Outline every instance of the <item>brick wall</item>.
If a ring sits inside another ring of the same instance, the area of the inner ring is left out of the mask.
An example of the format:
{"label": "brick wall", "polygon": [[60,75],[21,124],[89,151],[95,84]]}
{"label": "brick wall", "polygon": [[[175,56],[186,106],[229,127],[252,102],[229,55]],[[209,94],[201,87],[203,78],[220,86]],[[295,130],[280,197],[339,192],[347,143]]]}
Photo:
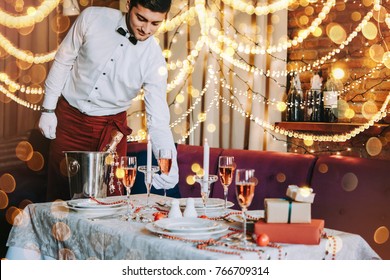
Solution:
{"label": "brick wall", "polygon": [[[325,82],[332,67],[338,66],[346,70],[347,76],[342,81],[345,87],[351,84],[356,85],[342,94],[339,98],[343,103],[348,105],[355,113],[352,118],[347,118],[340,114],[338,123],[367,123],[365,112],[369,111],[370,104],[375,104],[377,109],[379,110],[390,91],[390,69],[383,66],[375,74],[359,83],[353,82],[367,73],[378,64],[369,55],[371,45],[380,44],[385,49],[390,46],[390,34],[389,27],[383,22],[378,25],[378,21],[374,19],[377,14],[369,21],[381,29],[375,39],[367,40],[360,31],[351,43],[334,56],[334,59],[328,61],[315,70],[321,70]],[[337,0],[335,5],[320,26],[322,30],[322,35],[318,37],[311,35],[301,44],[289,49],[288,56],[289,67],[303,66],[312,63],[338,47],[327,35],[326,28],[335,23],[340,24],[345,30],[347,37],[358,25],[363,18],[371,9],[370,1],[346,1]],[[288,149],[292,152],[322,154],[322,153],[333,154],[337,153],[354,156],[390,159],[390,128],[384,127],[379,134],[363,133],[344,143],[317,142],[307,147],[304,142],[298,139],[289,139]],[[288,29],[290,39],[297,35],[299,30],[309,27],[313,19],[317,17],[323,6],[319,0],[317,4],[301,6],[289,11],[289,24]],[[368,140],[373,137],[377,137],[382,144],[381,153],[373,155],[367,147]],[[308,71],[300,74],[303,92],[310,88],[310,79],[313,75],[313,71]],[[381,1],[386,10],[390,12],[390,1]],[[390,124],[390,117],[388,116],[378,123]],[[313,134],[328,134],[328,131],[314,131]],[[362,19],[356,21],[351,18],[360,14]],[[307,16],[307,24],[302,16]]]}
{"label": "brick wall", "polygon": [[[311,35],[301,44],[291,49],[288,53],[289,64],[294,65],[303,65],[306,63],[311,64],[316,60],[328,54],[329,52],[338,47],[327,35],[326,29],[331,22],[340,24],[344,29],[348,36],[356,27],[360,21],[355,21],[351,19],[352,13],[360,12],[362,19],[372,7],[372,5],[366,7],[363,3],[367,3],[370,1],[343,1],[337,0],[336,5],[327,16],[320,26],[322,30],[322,36],[318,37]],[[345,69],[348,76],[342,81],[346,86],[359,77],[369,72],[377,63],[370,58],[369,51],[371,45],[380,44],[386,49],[383,40],[390,46],[390,31],[384,22],[380,24],[383,39],[379,35],[373,40],[369,40],[364,37],[361,32],[354,38],[352,42],[335,56],[335,60],[331,60],[319,67],[322,71],[325,83],[331,67],[337,65]],[[339,99],[347,101],[350,107],[355,112],[355,116],[351,120],[340,115],[340,122],[355,122],[364,123],[366,120],[362,113],[362,108],[364,103],[370,100],[374,101],[379,109],[390,91],[390,69],[383,67],[383,69],[362,83],[358,83],[356,87],[342,95]],[[298,34],[298,30],[309,27],[313,19],[317,17],[322,8],[322,4],[318,3],[317,7],[313,5],[298,8],[289,12],[289,37],[292,38]],[[302,87],[305,91],[310,88],[310,82],[313,72],[305,72],[300,75]],[[309,20],[308,24],[301,24],[300,20],[302,16],[307,16]],[[390,2],[383,1],[383,6],[390,10]],[[307,15],[311,11],[309,7],[315,7],[313,14]],[[371,22],[376,25],[379,23],[372,17]]]}

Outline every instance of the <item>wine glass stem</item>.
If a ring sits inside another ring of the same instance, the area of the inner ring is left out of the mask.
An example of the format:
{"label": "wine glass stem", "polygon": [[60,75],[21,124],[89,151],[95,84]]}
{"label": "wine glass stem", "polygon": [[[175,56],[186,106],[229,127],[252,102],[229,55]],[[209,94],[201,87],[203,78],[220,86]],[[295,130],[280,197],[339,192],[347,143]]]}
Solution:
{"label": "wine glass stem", "polygon": [[164,189],[164,197],[166,197],[166,189],[164,187],[163,191]]}
{"label": "wine glass stem", "polygon": [[246,231],[247,228],[246,223],[246,211],[245,207],[242,211],[243,221],[243,237],[242,235],[243,244],[245,245],[247,244]]}
{"label": "wine glass stem", "polygon": [[149,204],[150,190],[150,184],[148,183],[146,183],[147,193],[147,200],[146,207],[149,208]]}
{"label": "wine glass stem", "polygon": [[127,217],[130,218],[130,195],[131,189],[130,187],[126,187],[127,203]]}
{"label": "wine glass stem", "polygon": [[228,190],[228,186],[224,186],[226,185],[222,186],[224,187],[224,198],[225,200],[224,205],[224,209],[226,213],[227,210],[227,204]]}

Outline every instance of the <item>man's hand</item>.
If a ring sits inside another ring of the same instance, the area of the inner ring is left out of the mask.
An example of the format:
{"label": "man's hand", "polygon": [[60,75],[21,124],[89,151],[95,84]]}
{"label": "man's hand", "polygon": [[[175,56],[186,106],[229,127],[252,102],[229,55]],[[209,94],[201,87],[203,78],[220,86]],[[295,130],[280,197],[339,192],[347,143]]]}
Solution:
{"label": "man's hand", "polygon": [[153,179],[153,183],[152,181],[153,186],[157,189],[170,189],[174,187],[178,183],[179,179],[178,174],[176,171],[172,170],[171,171],[169,175],[161,174],[154,174]]}
{"label": "man's hand", "polygon": [[41,131],[41,132],[46,138],[51,139],[55,139],[56,137],[57,118],[55,114],[56,113],[47,113],[43,112],[41,115],[39,122],[39,125],[38,125]]}

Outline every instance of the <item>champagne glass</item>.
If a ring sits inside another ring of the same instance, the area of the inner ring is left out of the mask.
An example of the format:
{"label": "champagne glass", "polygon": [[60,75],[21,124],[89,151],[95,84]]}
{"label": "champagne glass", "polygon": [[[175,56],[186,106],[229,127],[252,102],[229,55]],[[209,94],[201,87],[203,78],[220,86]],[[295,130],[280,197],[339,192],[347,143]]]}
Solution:
{"label": "champagne glass", "polygon": [[[151,170],[150,168],[149,172],[147,166],[139,166],[137,170],[143,173],[144,173],[144,180],[146,188],[147,194],[147,200],[144,209],[146,211],[152,210],[152,208],[149,204],[150,190],[151,190],[153,174],[159,171],[159,167],[157,166],[151,166]],[[149,176],[150,180],[149,182],[148,178]]]}
{"label": "champagne glass", "polygon": [[[173,154],[171,149],[160,149],[159,152],[159,157],[158,161],[160,170],[162,174],[168,175],[170,171],[172,164],[172,158]],[[164,187],[164,197],[166,197],[166,190]]]}
{"label": "champagne glass", "polygon": [[246,225],[246,212],[252,201],[254,196],[255,188],[257,184],[257,180],[254,176],[255,170],[253,169],[236,169],[236,178],[235,182],[236,186],[236,196],[239,204],[242,210],[243,220],[243,226],[242,243],[245,247],[247,246]]}
{"label": "champagne glass", "polygon": [[130,156],[122,156],[120,159],[120,163],[119,168],[123,171],[122,175],[121,180],[126,189],[127,203],[127,209],[126,213],[123,218],[125,219],[123,220],[131,220],[132,213],[130,211],[130,197],[131,189],[133,186],[135,181],[136,175],[137,165],[137,161],[136,157]]}
{"label": "champagne glass", "polygon": [[211,184],[212,184],[218,180],[218,176],[214,175],[207,175],[209,176],[203,175],[204,176],[195,175],[194,177],[196,182],[200,184],[201,188],[201,195],[203,203],[204,215],[207,215],[206,211],[208,198],[209,198]]}
{"label": "champagne glass", "polygon": [[219,174],[221,182],[223,186],[225,203],[224,208],[225,214],[227,210],[227,205],[228,189],[232,182],[234,169],[235,169],[234,157],[230,156],[220,156],[219,159]]}

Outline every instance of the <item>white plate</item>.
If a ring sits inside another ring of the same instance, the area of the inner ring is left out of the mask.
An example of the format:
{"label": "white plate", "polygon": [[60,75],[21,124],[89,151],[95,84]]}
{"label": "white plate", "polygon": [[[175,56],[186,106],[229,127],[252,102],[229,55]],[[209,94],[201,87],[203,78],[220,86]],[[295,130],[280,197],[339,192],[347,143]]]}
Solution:
{"label": "white plate", "polygon": [[221,224],[216,228],[212,230],[200,232],[171,232],[163,229],[156,226],[154,222],[145,225],[145,228],[151,232],[157,234],[170,235],[168,236],[180,237],[192,240],[194,239],[199,240],[206,240],[213,236],[214,235],[223,233],[227,231],[229,227]]}
{"label": "white plate", "polygon": [[[67,202],[68,206],[74,208],[95,208],[93,209],[100,208],[98,209],[105,208],[117,208],[124,205],[125,201],[122,199],[118,197],[106,197],[108,198],[100,199],[96,199],[100,202],[102,202],[102,204],[99,203],[91,199],[79,199],[71,200]],[[115,203],[113,204],[110,203]]]}
{"label": "white plate", "polygon": [[88,216],[88,217],[93,216],[98,216],[114,214],[118,213],[118,214],[123,212],[126,208],[128,206],[124,205],[116,207],[102,208],[83,208],[75,207],[67,205],[68,208],[81,214]]}
{"label": "white plate", "polygon": [[215,221],[198,218],[174,218],[172,219],[162,219],[155,222],[155,226],[159,227],[159,228],[173,232],[201,232],[213,230],[219,227],[219,223]]}

